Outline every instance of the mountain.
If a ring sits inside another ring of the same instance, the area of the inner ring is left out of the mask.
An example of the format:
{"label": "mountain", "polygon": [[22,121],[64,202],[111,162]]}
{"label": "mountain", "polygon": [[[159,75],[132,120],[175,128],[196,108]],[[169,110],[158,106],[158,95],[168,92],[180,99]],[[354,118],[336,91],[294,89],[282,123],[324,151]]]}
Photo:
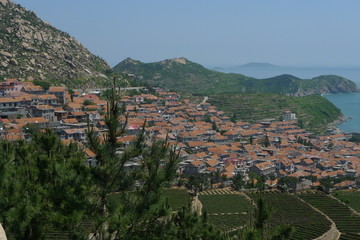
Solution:
{"label": "mountain", "polygon": [[132,76],[138,84],[147,84],[166,88],[182,92],[188,92],[198,94],[239,93],[275,93],[296,96],[303,96],[311,94],[338,93],[358,92],[359,90],[354,82],[341,77],[332,75],[326,76],[320,76],[312,79],[304,80],[291,75],[286,74],[266,79],[257,79],[234,73],[224,73],[208,69],[199,64],[190,61],[185,58],[177,58],[151,63],[143,63],[139,61],[127,58],[113,68],[114,71],[127,74]]}
{"label": "mountain", "polygon": [[112,70],[103,59],[94,55],[76,40],[68,34],[57,29],[46,23],[37,17],[34,12],[27,10],[19,5],[7,0],[0,0],[0,77],[8,77],[17,78],[25,80],[40,79],[59,79],[64,80],[80,78],[97,77],[105,77],[104,73]]}

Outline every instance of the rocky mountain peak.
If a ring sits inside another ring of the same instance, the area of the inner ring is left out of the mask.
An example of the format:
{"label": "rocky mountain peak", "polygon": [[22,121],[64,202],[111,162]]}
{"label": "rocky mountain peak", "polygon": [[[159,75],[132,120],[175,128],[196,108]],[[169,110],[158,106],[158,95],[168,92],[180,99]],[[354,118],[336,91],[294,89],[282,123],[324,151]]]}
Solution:
{"label": "rocky mountain peak", "polygon": [[189,62],[186,58],[182,57],[177,58],[169,59],[159,62],[161,63],[164,64],[174,63],[187,64]]}
{"label": "rocky mountain peak", "polygon": [[7,0],[0,0],[0,76],[16,78],[26,80],[52,78],[53,79],[69,79],[93,77],[99,77],[104,76],[103,73],[111,69],[104,60],[94,55],[84,47],[75,39],[68,34],[57,29],[46,23],[37,17],[35,13],[27,10],[19,5]]}
{"label": "rocky mountain peak", "polygon": [[0,3],[5,6],[7,6],[7,5],[9,2],[9,0],[0,0]]}

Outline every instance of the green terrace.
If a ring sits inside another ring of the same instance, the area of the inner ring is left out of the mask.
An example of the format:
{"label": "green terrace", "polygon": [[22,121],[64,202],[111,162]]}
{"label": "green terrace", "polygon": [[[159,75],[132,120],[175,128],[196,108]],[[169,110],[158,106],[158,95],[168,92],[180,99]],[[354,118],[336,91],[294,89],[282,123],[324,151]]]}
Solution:
{"label": "green terrace", "polygon": [[340,239],[347,240],[355,240],[360,239],[360,215],[356,214],[344,204],[337,200],[326,195],[326,194],[319,192],[306,192],[297,195],[305,201],[321,211],[332,219],[335,223],[338,229],[341,233]]}
{"label": "green terrace", "polygon": [[350,207],[356,211],[360,213],[360,191],[358,190],[339,190],[341,191],[336,191],[332,193],[333,196],[337,198],[341,201],[346,204]]}
{"label": "green terrace", "polygon": [[[295,231],[290,239],[296,240],[299,239],[307,240],[314,239],[320,236],[326,232],[330,229],[331,223],[326,217],[313,209],[307,204],[302,201],[295,196],[287,193],[282,193],[274,191],[270,191],[268,192],[264,192],[262,195],[265,201],[270,207],[270,213],[271,215],[268,223],[273,226],[284,224],[289,224],[295,227]],[[259,192],[246,193],[255,202],[260,196]]]}
{"label": "green terrace", "polygon": [[220,189],[216,190],[206,191],[200,193],[199,198],[203,206],[203,212],[207,214],[209,223],[212,224],[218,228],[227,231],[235,230],[246,224],[248,217],[248,213],[250,209],[250,202],[242,195],[231,191],[226,189]]}

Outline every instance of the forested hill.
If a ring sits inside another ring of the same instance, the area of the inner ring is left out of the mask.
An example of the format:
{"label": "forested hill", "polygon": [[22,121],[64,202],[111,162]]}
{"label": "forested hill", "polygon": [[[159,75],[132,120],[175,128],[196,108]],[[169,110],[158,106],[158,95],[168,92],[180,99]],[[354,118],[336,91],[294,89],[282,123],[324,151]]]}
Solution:
{"label": "forested hill", "polygon": [[65,80],[78,78],[99,77],[106,77],[102,74],[112,70],[103,59],[94,55],[70,35],[55,28],[38,18],[34,12],[27,10],[19,5],[14,3],[9,0],[0,0],[0,77],[4,77],[17,78],[25,80],[40,79],[56,79]]}
{"label": "forested hill", "polygon": [[113,70],[122,73],[130,74],[138,83],[146,83],[154,86],[158,86],[182,92],[187,92],[199,94],[236,93],[274,93],[298,96],[302,96],[311,94],[340,93],[358,92],[359,90],[355,83],[342,77],[331,75],[325,76],[321,76],[311,79],[301,79],[291,75],[286,74],[266,79],[257,79],[240,74],[230,73],[224,73],[208,69],[199,64],[190,61],[185,58],[178,58],[166,60],[160,62],[146,63],[127,58],[114,67]]}

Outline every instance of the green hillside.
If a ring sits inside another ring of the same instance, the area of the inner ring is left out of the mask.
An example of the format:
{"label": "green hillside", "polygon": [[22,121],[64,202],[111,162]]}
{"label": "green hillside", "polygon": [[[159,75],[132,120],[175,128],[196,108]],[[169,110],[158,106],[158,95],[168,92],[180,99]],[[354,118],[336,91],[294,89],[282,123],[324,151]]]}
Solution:
{"label": "green hillside", "polygon": [[218,94],[209,96],[208,102],[218,107],[230,116],[231,116],[235,113],[237,118],[246,121],[258,121],[267,118],[279,118],[284,110],[290,110],[296,113],[299,120],[303,123],[303,127],[313,132],[317,133],[326,130],[326,125],[338,119],[341,115],[341,111],[325,98],[319,95],[312,95],[301,97],[294,97],[276,94],[270,94],[259,93],[255,94]]}
{"label": "green hillside", "polygon": [[153,86],[157,86],[181,92],[187,92],[205,95],[223,93],[274,93],[298,96],[302,96],[311,94],[355,92],[359,91],[355,83],[347,79],[337,76],[332,75],[326,76],[320,76],[312,79],[304,80],[287,74],[265,79],[257,79],[234,73],[224,73],[207,69],[201,65],[190,61],[184,58],[171,59],[152,63],[144,63],[127,58],[112,69],[115,71],[132,75],[136,84],[148,84]]}

